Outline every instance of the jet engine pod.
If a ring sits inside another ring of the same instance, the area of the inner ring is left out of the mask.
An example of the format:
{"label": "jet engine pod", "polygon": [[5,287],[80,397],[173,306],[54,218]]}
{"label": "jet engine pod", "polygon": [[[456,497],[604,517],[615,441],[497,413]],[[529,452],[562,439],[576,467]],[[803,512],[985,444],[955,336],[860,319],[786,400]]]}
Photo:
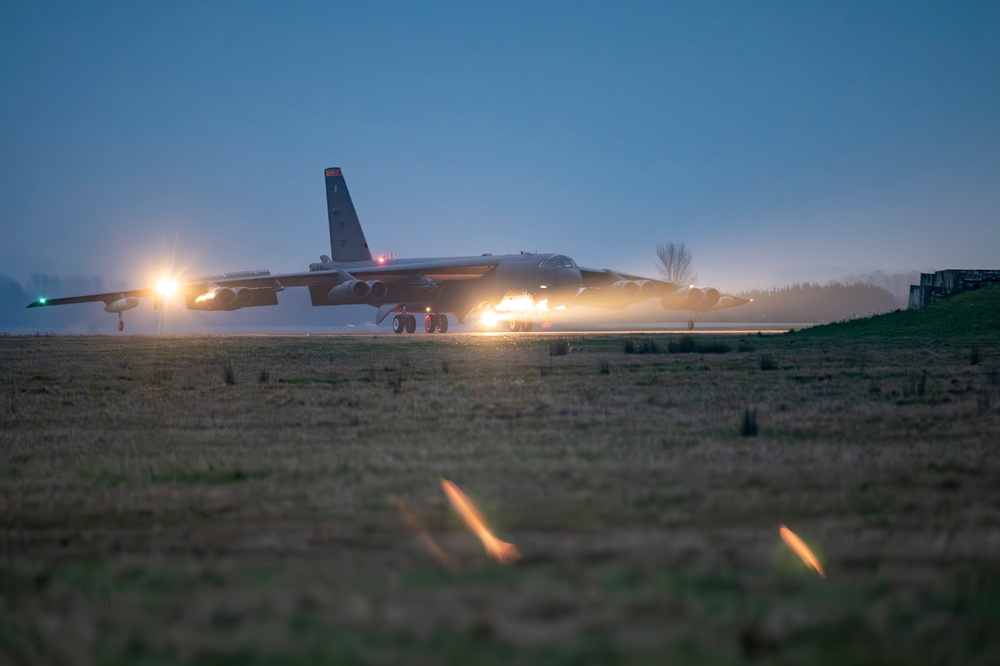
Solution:
{"label": "jet engine pod", "polygon": [[627,298],[634,298],[638,296],[640,292],[640,286],[637,282],[629,280],[620,280],[609,285],[608,289],[618,291],[620,296]]}
{"label": "jet engine pod", "polygon": [[695,287],[689,287],[678,290],[660,300],[662,305],[665,309],[681,310],[695,310],[703,299],[705,294],[702,290]]}
{"label": "jet engine pod", "polygon": [[230,309],[237,299],[237,295],[231,288],[219,287],[208,291],[198,296],[188,303],[189,309],[204,310],[223,310]]}
{"label": "jet engine pod", "polygon": [[139,299],[135,297],[124,297],[105,304],[105,311],[110,312],[122,312],[137,307],[139,304]]}
{"label": "jet engine pod", "polygon": [[649,280],[639,280],[634,282],[639,288],[639,298],[644,300],[658,295],[659,291],[659,286],[656,282]]}
{"label": "jet engine pod", "polygon": [[704,296],[698,304],[697,309],[700,311],[704,311],[714,308],[719,302],[720,298],[720,294],[716,288],[709,288],[704,292]]}
{"label": "jet engine pod", "polygon": [[233,305],[237,298],[236,294],[231,288],[222,287],[216,290],[214,301],[218,309],[227,309]]}
{"label": "jet engine pod", "polygon": [[356,280],[349,280],[335,286],[327,292],[327,300],[334,304],[354,303],[363,300],[368,296],[372,289],[367,282]]}
{"label": "jet engine pod", "polygon": [[367,283],[370,289],[370,294],[373,299],[377,301],[381,301],[385,299],[387,295],[387,287],[384,282],[378,280],[368,281]]}
{"label": "jet engine pod", "polygon": [[254,294],[253,290],[245,288],[239,288],[234,290],[235,296],[233,305],[233,309],[236,309],[249,306],[253,303],[254,298]]}

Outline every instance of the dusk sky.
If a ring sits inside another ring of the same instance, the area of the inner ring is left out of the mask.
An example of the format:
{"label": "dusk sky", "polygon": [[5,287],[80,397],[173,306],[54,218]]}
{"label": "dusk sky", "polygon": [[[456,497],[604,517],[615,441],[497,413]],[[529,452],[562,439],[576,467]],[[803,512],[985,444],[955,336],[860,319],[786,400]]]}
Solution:
{"label": "dusk sky", "polygon": [[534,251],[563,252],[582,265],[653,275],[656,243],[682,240],[692,249],[701,284],[733,290],[829,279],[872,269],[1000,268],[1000,2],[502,2],[170,2],[5,2],[0,9],[0,272],[22,282],[33,274],[103,277],[107,286],[146,286],[167,254],[195,274],[258,268],[294,273],[329,251],[322,169],[342,166],[372,250],[407,257]]}

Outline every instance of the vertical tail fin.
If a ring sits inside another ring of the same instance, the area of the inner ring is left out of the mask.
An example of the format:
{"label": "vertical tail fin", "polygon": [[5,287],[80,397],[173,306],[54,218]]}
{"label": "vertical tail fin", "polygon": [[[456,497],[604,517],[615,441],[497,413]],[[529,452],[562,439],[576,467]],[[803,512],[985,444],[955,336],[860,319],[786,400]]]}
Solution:
{"label": "vertical tail fin", "polygon": [[326,168],[325,173],[329,225],[331,245],[331,255],[334,262],[370,261],[372,257],[347,187],[345,179],[340,168]]}

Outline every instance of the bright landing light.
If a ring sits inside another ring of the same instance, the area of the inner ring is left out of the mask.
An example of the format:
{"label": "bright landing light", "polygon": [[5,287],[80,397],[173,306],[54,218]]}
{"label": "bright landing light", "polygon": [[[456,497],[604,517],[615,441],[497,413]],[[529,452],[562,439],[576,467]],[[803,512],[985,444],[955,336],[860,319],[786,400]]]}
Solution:
{"label": "bright landing light", "polygon": [[162,278],[157,285],[157,290],[160,296],[164,297],[168,297],[177,292],[177,283],[167,278]]}
{"label": "bright landing light", "polygon": [[489,328],[495,328],[498,322],[498,318],[496,312],[491,309],[489,309],[482,313],[481,319],[484,325]]}

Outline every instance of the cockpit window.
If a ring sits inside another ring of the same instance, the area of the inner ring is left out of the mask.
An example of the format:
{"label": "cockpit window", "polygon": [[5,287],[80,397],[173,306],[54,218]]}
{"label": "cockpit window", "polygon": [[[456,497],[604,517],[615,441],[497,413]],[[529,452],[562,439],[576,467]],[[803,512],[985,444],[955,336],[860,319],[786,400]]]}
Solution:
{"label": "cockpit window", "polygon": [[575,262],[569,257],[562,255],[554,255],[541,261],[539,265],[542,268],[571,268],[576,267]]}

